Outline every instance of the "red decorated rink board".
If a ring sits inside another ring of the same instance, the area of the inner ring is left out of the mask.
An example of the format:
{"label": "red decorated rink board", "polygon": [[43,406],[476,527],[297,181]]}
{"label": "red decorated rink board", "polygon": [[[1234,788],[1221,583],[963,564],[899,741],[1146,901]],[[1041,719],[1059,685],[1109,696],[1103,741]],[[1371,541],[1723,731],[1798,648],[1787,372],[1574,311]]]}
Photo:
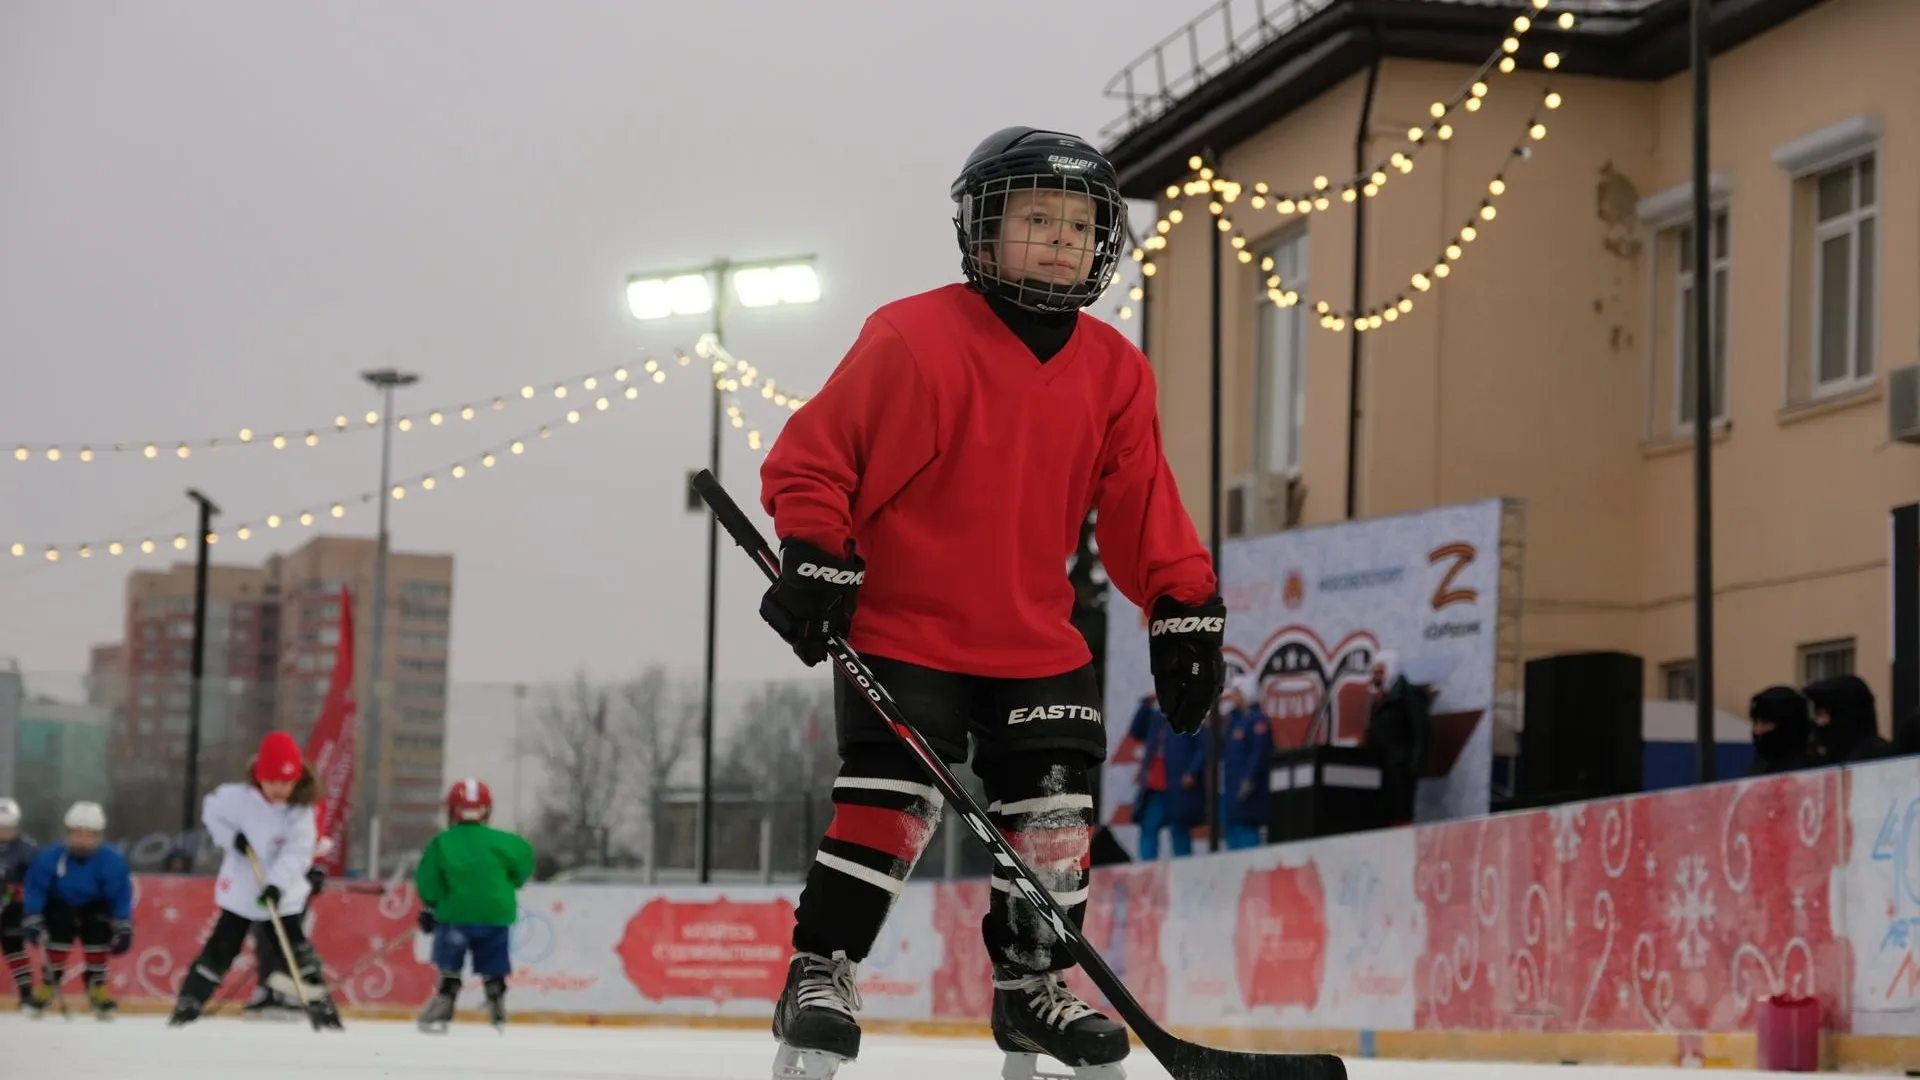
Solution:
{"label": "red decorated rink board", "polygon": [[[1828,1031],[1920,1037],[1920,757],[1823,771],[1099,871],[1084,931],[1148,1009],[1173,1026],[1267,1030],[1535,1033],[1751,1031],[1757,1001],[1773,993],[1812,994],[1822,1003]],[[797,889],[574,885],[523,889],[512,945],[518,1011],[598,1016],[767,1016],[783,982]],[[904,891],[860,978],[868,1018],[915,1021],[984,1021],[990,974],[978,939],[989,893],[984,880],[916,882]],[[312,936],[348,1006],[415,1010],[435,982],[405,882],[378,892],[329,888],[310,914]],[[215,915],[211,879],[155,876],[138,879],[135,950],[113,963],[113,989],[126,1002],[156,1005],[170,1001]],[[251,961],[243,956],[235,977],[251,988]],[[1083,975],[1072,975],[1077,990],[1098,1001]]]}

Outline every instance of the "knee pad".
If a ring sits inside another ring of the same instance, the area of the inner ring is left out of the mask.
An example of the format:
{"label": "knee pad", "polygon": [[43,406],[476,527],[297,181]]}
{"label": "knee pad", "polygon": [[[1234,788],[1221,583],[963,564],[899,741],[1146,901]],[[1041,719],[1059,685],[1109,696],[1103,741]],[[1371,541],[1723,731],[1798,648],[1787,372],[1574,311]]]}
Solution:
{"label": "knee pad", "polygon": [[[981,774],[989,795],[988,816],[1062,907],[1073,907],[1086,901],[1092,832],[1096,821],[1089,771],[1092,763],[1086,755],[1071,750],[1002,759]],[[1005,891],[1008,875],[996,868],[995,889]]]}
{"label": "knee pad", "polygon": [[507,989],[506,981],[502,978],[496,977],[491,977],[484,980],[483,987],[486,998],[490,1001],[496,1001],[502,999]]}
{"label": "knee pad", "polygon": [[927,846],[944,810],[944,796],[928,782],[909,752],[903,746],[856,747],[846,757],[832,790],[835,812],[821,847],[823,854],[854,862],[903,881]]}

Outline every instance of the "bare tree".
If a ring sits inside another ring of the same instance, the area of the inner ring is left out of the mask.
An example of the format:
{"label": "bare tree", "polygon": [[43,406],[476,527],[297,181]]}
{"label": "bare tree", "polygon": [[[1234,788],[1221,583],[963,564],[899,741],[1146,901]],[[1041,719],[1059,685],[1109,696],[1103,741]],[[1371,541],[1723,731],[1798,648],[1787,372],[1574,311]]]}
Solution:
{"label": "bare tree", "polygon": [[606,861],[622,811],[627,763],[617,732],[609,733],[610,694],[590,684],[582,673],[564,690],[549,690],[539,702],[533,751],[544,770],[546,783],[533,831],[537,848],[552,851],[570,866]]}
{"label": "bare tree", "polygon": [[749,790],[769,800],[794,799],[828,793],[839,766],[834,740],[832,688],[797,682],[767,682],[746,702],[741,721],[730,739],[724,760],[716,770],[719,783],[741,790]]}
{"label": "bare tree", "polygon": [[668,787],[670,776],[694,744],[699,731],[700,705],[698,697],[672,685],[662,667],[651,667],[622,687],[619,694],[623,708],[617,727],[629,752],[630,796],[644,825],[651,825],[653,799]]}

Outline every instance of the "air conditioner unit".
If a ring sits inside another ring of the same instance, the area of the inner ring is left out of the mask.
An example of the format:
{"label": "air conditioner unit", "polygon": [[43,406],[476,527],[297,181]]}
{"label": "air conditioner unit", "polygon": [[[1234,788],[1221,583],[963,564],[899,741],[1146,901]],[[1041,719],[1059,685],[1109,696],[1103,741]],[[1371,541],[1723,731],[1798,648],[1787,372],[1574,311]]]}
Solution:
{"label": "air conditioner unit", "polygon": [[1279,473],[1255,473],[1236,478],[1227,485],[1223,527],[1227,537],[1239,537],[1263,535],[1298,526],[1303,511],[1305,488],[1296,472]]}
{"label": "air conditioner unit", "polygon": [[1890,370],[1888,374],[1888,417],[1890,439],[1920,445],[1920,365],[1911,365]]}

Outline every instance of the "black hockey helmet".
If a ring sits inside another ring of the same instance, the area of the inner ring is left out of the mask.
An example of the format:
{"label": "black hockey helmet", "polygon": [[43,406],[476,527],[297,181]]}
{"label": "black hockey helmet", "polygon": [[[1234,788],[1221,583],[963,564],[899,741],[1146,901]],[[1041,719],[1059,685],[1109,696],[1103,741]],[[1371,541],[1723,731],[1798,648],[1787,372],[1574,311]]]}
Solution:
{"label": "black hockey helmet", "polygon": [[[1119,190],[1117,172],[1107,158],[1086,141],[1070,134],[1024,127],[1007,127],[991,135],[974,149],[950,189],[957,208],[954,220],[966,278],[974,288],[1029,310],[1045,312],[1076,312],[1096,301],[1112,283],[1129,236],[1126,205]],[[990,246],[1001,238],[1007,200],[1019,191],[1060,191],[1085,196],[1093,206],[1092,234],[1084,244],[1090,263],[1084,277],[1074,283],[1051,282],[1027,276],[1014,281],[999,274]]]}

